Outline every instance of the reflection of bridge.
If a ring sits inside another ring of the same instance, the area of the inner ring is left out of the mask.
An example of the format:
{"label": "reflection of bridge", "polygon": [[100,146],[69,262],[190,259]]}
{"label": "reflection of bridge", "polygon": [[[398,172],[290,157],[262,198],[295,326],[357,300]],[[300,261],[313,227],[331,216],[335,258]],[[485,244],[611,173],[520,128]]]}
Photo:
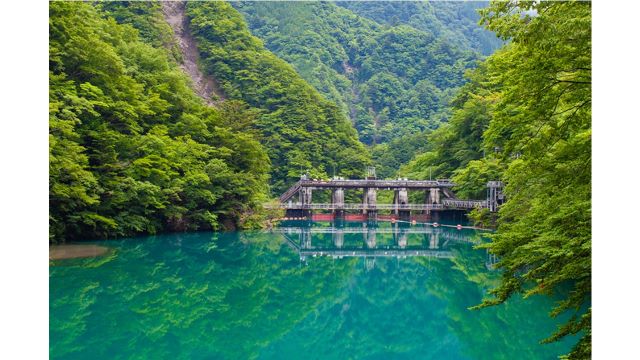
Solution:
{"label": "reflection of bridge", "polygon": [[[287,240],[288,244],[299,253],[300,259],[304,262],[308,257],[329,256],[334,258],[353,257],[365,257],[367,267],[371,267],[375,263],[373,259],[379,257],[390,257],[403,258],[407,257],[452,258],[454,254],[448,250],[448,245],[452,242],[458,242],[477,243],[480,239],[467,231],[457,231],[439,228],[416,226],[409,227],[395,224],[390,227],[367,227],[365,222],[362,227],[315,227],[311,226],[293,227],[284,227],[273,229],[273,231],[282,233]],[[378,234],[392,234],[393,244],[385,244],[383,239],[378,239]],[[324,234],[331,234],[331,243],[327,245]],[[345,236],[351,236],[345,243]],[[358,240],[357,234],[363,234]],[[354,244],[354,235],[356,240]]]}
{"label": "reflection of bridge", "polygon": [[[335,218],[343,217],[346,211],[355,210],[371,218],[376,219],[379,210],[388,210],[401,219],[409,219],[411,212],[415,210],[429,215],[432,211],[454,210],[465,210],[477,208],[486,208],[491,211],[495,211],[504,198],[501,191],[502,183],[495,181],[488,182],[487,200],[465,200],[457,199],[451,188],[456,185],[447,179],[429,180],[376,180],[373,176],[367,179],[351,180],[336,178],[329,180],[312,180],[305,176],[280,196],[278,205],[264,205],[268,207],[285,209],[287,217],[301,218],[310,216],[313,210],[326,210],[331,212]],[[331,190],[331,203],[312,203],[312,196],[313,190]],[[377,204],[377,190],[394,190],[393,204]],[[351,189],[362,189],[361,203],[345,203],[345,191]],[[417,204],[410,204],[408,191],[424,191],[424,202]],[[293,200],[297,194],[297,201]]]}
{"label": "reflection of bridge", "polygon": [[466,242],[476,244],[480,240],[471,236],[467,233],[462,231],[449,231],[439,228],[424,227],[418,226],[404,228],[396,226],[391,228],[361,227],[346,227],[342,228],[332,227],[282,227],[274,229],[273,231],[280,232],[287,235],[302,234],[309,236],[311,234],[334,234],[338,235],[343,234],[394,234],[394,238],[401,238],[403,235],[412,234],[436,235],[440,238],[448,241],[461,242]]}

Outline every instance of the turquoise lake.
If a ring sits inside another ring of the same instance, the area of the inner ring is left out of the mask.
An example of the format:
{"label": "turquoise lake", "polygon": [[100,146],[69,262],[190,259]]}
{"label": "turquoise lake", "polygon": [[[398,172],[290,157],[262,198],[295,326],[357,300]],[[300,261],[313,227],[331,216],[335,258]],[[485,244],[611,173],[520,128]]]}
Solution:
{"label": "turquoise lake", "polygon": [[257,232],[206,232],[173,234],[94,242],[114,249],[110,255],[96,258],[59,261],[50,267],[50,355],[52,359],[554,359],[568,351],[578,338],[572,337],[558,343],[540,344],[565,318],[549,319],[548,314],[554,302],[548,297],[516,298],[501,306],[472,311],[468,307],[478,304],[499,279],[500,273],[492,268],[493,259],[483,250],[474,249],[474,245],[484,240],[477,231],[415,225],[346,223],[340,224],[291,222],[271,231]]}

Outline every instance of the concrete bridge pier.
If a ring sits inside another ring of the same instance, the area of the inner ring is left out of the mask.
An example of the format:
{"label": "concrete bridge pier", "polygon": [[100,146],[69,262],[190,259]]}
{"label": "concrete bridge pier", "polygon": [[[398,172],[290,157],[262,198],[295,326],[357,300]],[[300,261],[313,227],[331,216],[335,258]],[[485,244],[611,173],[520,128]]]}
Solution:
{"label": "concrete bridge pier", "polygon": [[342,188],[335,188],[332,192],[332,203],[334,218],[344,218],[344,189]]}
{"label": "concrete bridge pier", "polygon": [[306,249],[310,249],[312,246],[312,241],[311,243],[312,238],[311,229],[309,228],[305,228],[302,230],[301,237],[301,248]]}
{"label": "concrete bridge pier", "polygon": [[400,188],[395,191],[394,196],[394,206],[395,204],[394,214],[398,215],[401,220],[406,220],[406,221],[410,220],[410,210],[402,208],[409,204],[408,193],[407,188]]}
{"label": "concrete bridge pier", "polygon": [[437,232],[433,232],[435,233],[432,233],[429,240],[429,249],[437,250],[439,247],[439,233]]}
{"label": "concrete bridge pier", "polygon": [[404,231],[400,230],[400,233],[397,240],[397,245],[402,249],[406,248],[408,241],[408,234],[406,230]]}
{"label": "concrete bridge pier", "polygon": [[312,188],[308,187],[302,187],[299,192],[299,199],[302,206],[301,212],[298,217],[311,217],[312,213],[311,207],[312,201]]}
{"label": "concrete bridge pier", "polygon": [[440,189],[438,188],[431,188],[429,191],[429,204],[440,204]]}
{"label": "concrete bridge pier", "polygon": [[504,184],[499,181],[489,181],[487,184],[487,201],[488,207],[491,212],[497,212],[498,208],[504,201],[504,195],[502,191]]}
{"label": "concrete bridge pier", "polygon": [[368,215],[368,219],[377,219],[377,192],[376,188],[363,188],[363,215]]}

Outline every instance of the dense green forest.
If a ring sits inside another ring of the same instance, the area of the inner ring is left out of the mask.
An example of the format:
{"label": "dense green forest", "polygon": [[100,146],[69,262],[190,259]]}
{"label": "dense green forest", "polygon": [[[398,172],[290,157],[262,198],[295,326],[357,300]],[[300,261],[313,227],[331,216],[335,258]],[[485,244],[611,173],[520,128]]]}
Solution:
{"label": "dense green forest", "polygon": [[275,193],[283,191],[306,170],[315,178],[326,178],[334,174],[349,177],[362,176],[365,167],[369,161],[369,156],[364,146],[358,141],[356,133],[346,117],[335,104],[325,99],[296,72],[293,67],[267,50],[259,39],[251,35],[243,18],[232,6],[223,2],[193,2],[186,5],[192,31],[198,43],[204,68],[216,77],[228,97],[242,100],[259,110],[256,116],[255,125],[268,152],[272,165],[272,188]]}
{"label": "dense green forest", "polygon": [[[483,197],[487,180],[499,178],[506,183],[505,191],[508,201],[501,207],[497,220],[497,232],[487,247],[501,259],[498,266],[504,270],[502,284],[490,293],[497,297],[486,299],[484,306],[499,304],[515,293],[522,292],[527,296],[551,293],[566,286],[571,288],[551,315],[572,312],[573,317],[548,340],[552,341],[569,334],[582,333],[582,338],[569,356],[574,359],[589,358],[591,350],[591,13],[591,4],[587,2],[549,2],[516,4],[496,1],[489,8],[481,10],[482,20],[492,30],[509,43],[490,57],[472,73],[452,104],[451,121],[428,135],[425,150],[400,170],[400,174],[414,178],[425,178],[431,173],[438,177],[452,177],[461,196]],[[473,216],[480,221],[489,214],[477,211]]]}
{"label": "dense green forest", "polygon": [[[206,58],[205,67],[214,69],[231,100],[214,109],[205,105],[193,92],[188,78],[178,66],[181,57],[171,29],[164,20],[159,3],[116,2],[96,4],[52,3],[50,7],[50,236],[52,241],[77,238],[118,236],[161,231],[255,226],[251,215],[268,196],[283,189],[305,170],[318,177],[327,177],[330,172],[346,176],[359,176],[370,158],[344,115],[301,79],[289,65],[264,49],[259,41],[250,35],[238,13],[225,3],[189,4],[194,28],[207,27],[207,36],[223,36],[228,42],[211,42],[199,37],[204,53],[211,52]],[[217,35],[207,23],[206,14],[215,20],[222,16],[227,28],[218,28]]]}
{"label": "dense green forest", "polygon": [[[384,143],[371,149],[380,177],[390,177],[417,152],[428,150],[422,130],[435,128],[448,118],[447,102],[456,88],[464,83],[463,72],[480,58],[472,49],[454,46],[430,33],[405,25],[388,27],[331,3],[295,4],[285,7],[275,3],[235,4],[250,20],[269,13],[269,22],[291,19],[310,25],[304,36],[295,36],[295,29],[263,34],[267,45],[280,41],[293,67],[267,50],[259,39],[251,35],[240,13],[224,2],[188,4],[189,27],[197,40],[203,70],[216,77],[229,100],[212,110],[193,94],[188,77],[179,71],[182,55],[172,29],[163,16],[160,2],[103,2],[90,5],[52,4],[50,12],[50,103],[50,198],[52,239],[115,236],[169,230],[253,226],[251,215],[259,202],[283,190],[305,171],[318,179],[336,175],[360,177],[371,156],[348,121],[348,114],[361,119],[354,122],[364,143]],[[184,157],[172,151],[143,147],[139,142],[154,135],[170,144],[191,150],[191,141],[203,146],[199,156],[195,150]],[[224,169],[207,174],[205,166],[215,159]],[[97,43],[95,55],[86,53],[86,43]],[[198,176],[188,157],[200,163]],[[423,53],[429,56],[416,58],[413,53]],[[86,20],[74,13],[88,13]],[[181,156],[175,163],[171,156]],[[326,86],[316,82],[323,78]]]}
{"label": "dense green forest", "polygon": [[[458,87],[465,83],[464,72],[474,66],[481,56],[469,43],[476,43],[471,36],[473,32],[460,29],[455,33],[443,27],[443,22],[433,17],[431,5],[419,6],[420,14],[431,14],[429,18],[439,26],[432,26],[426,21],[416,21],[423,26],[419,27],[409,22],[390,25],[383,18],[361,16],[347,9],[330,2],[285,2],[233,2],[234,6],[245,16],[253,34],[262,39],[270,50],[293,65],[299,74],[326,97],[339,105],[343,113],[348,114],[357,130],[361,141],[368,145],[389,144],[372,148],[379,177],[390,177],[420,149],[417,133],[436,128],[449,118],[448,103]],[[386,7],[392,7],[403,17],[416,10],[404,3],[353,3],[342,6],[367,9],[366,15],[385,12]],[[473,17],[452,16],[448,17],[466,19],[465,26],[477,28],[489,37],[493,35],[474,23]],[[457,3],[450,3],[447,8],[452,12],[462,9]],[[458,24],[452,21],[448,25],[455,29]]]}
{"label": "dense green forest", "polygon": [[490,55],[502,45],[503,41],[492,32],[478,24],[480,16],[477,10],[487,6],[488,2],[482,1],[340,1],[336,4],[350,10],[359,15],[373,20],[379,23],[391,26],[403,24],[431,33],[438,38],[444,39],[457,47],[479,52],[484,55]]}
{"label": "dense green forest", "polygon": [[50,6],[50,151],[50,235],[53,240],[126,235],[161,231],[217,228],[222,224],[232,227],[238,226],[244,213],[266,198],[269,161],[264,149],[245,127],[231,121],[236,117],[244,117],[245,107],[231,104],[219,109],[207,108],[190,88],[189,80],[169,57],[165,48],[145,43],[132,27],[118,24],[87,3],[52,2]]}

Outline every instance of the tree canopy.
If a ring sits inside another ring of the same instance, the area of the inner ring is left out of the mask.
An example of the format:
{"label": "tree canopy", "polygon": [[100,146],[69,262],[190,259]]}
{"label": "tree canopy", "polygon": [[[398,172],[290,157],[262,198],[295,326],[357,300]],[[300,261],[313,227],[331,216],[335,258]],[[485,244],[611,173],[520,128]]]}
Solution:
{"label": "tree canopy", "polygon": [[138,31],[131,26],[118,24],[109,14],[85,3],[52,2],[50,6],[50,103],[49,136],[50,236],[53,241],[81,238],[123,236],[138,233],[152,233],[165,230],[192,230],[242,226],[242,215],[265,199],[269,167],[269,159],[259,142],[249,133],[230,121],[238,111],[248,114],[244,105],[214,109],[205,106],[192,90],[189,81],[163,47],[155,47],[142,41]]}
{"label": "tree canopy", "polygon": [[[460,4],[450,4],[451,15],[441,20],[433,17],[431,5],[419,5],[415,8],[401,2],[346,3],[316,2],[233,2],[233,6],[243,14],[253,34],[262,40],[267,48],[291,64],[300,75],[328,99],[335,102],[343,113],[348,115],[358,132],[359,139],[376,153],[392,151],[383,157],[374,156],[374,164],[381,170],[377,173],[382,177],[391,177],[401,164],[406,163],[421,147],[411,140],[416,134],[436,128],[448,120],[449,115],[448,104],[456,89],[465,83],[464,72],[474,67],[482,57],[476,49],[467,45],[476,42],[468,39],[461,33],[454,33],[447,29],[456,27],[457,12],[469,27],[492,34],[468,19],[474,13],[464,13]],[[381,16],[373,16],[384,12],[387,7],[407,16],[412,11],[428,14],[431,24],[419,27],[422,21],[389,23]],[[403,143],[402,151],[392,150],[399,143]],[[376,149],[379,144],[390,144]]]}
{"label": "tree canopy", "polygon": [[362,176],[366,165],[370,162],[368,153],[363,145],[358,141],[357,134],[346,117],[335,104],[325,99],[296,72],[293,67],[264,48],[262,41],[251,35],[243,18],[231,5],[221,2],[199,2],[187,4],[187,14],[190,19],[191,30],[196,38],[205,69],[219,81],[225,93],[232,99],[240,99],[261,111],[254,122],[272,163],[272,191],[277,192],[283,191],[304,172],[308,171],[312,177],[326,178],[334,174],[349,177]]}
{"label": "tree canopy", "polygon": [[500,209],[497,220],[497,231],[491,243],[485,246],[500,258],[497,266],[504,270],[501,284],[491,292],[495,297],[486,299],[482,306],[500,304],[519,291],[527,296],[560,292],[564,294],[551,316],[570,311],[574,316],[547,340],[554,341],[568,334],[582,333],[582,339],[567,357],[577,359],[589,358],[591,349],[591,29],[591,6],[589,2],[493,2],[490,7],[481,10],[483,24],[510,43],[491,56],[470,75],[470,80],[457,97],[450,123],[432,132],[425,152],[416,157],[400,171],[410,176],[423,177],[431,170],[435,176],[453,176],[460,194],[481,197],[485,181],[500,178],[506,183],[505,193],[508,200]]}

